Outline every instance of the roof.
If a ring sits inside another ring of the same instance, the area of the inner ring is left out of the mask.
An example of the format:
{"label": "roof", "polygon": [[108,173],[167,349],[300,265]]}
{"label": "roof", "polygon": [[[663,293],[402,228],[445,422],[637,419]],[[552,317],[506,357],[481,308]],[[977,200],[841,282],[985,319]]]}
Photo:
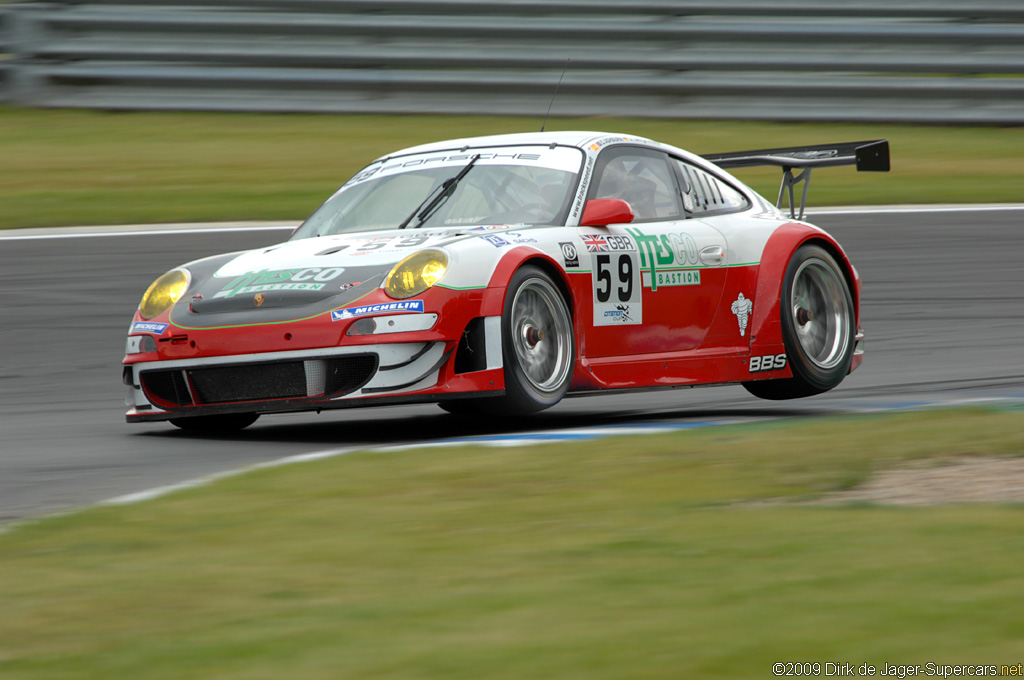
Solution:
{"label": "roof", "polygon": [[[466,147],[475,148],[501,146],[534,145],[544,145],[557,144],[582,148],[589,142],[607,137],[628,137],[622,134],[594,131],[554,131],[550,132],[530,132],[462,138],[430,143],[407,148],[390,154],[385,157],[425,153]],[[651,143],[651,141],[640,137],[628,136],[630,140]]]}

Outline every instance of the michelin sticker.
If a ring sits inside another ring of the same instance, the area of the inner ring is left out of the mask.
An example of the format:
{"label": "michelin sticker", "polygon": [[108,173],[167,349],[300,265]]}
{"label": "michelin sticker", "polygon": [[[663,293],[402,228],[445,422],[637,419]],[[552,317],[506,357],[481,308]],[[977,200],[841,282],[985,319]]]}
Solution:
{"label": "michelin sticker", "polygon": [[163,323],[141,322],[135,322],[132,326],[131,332],[139,332],[150,333],[158,335],[162,334],[167,328],[169,324]]}
{"label": "michelin sticker", "polygon": [[384,313],[424,313],[424,304],[422,300],[409,300],[398,302],[377,304],[338,310],[334,310],[330,313],[332,321],[340,321],[362,316]]}
{"label": "michelin sticker", "polygon": [[747,329],[749,317],[752,311],[752,301],[748,299],[741,293],[739,293],[737,300],[732,303],[731,308],[732,313],[736,315],[738,320],[740,336],[744,337]]}

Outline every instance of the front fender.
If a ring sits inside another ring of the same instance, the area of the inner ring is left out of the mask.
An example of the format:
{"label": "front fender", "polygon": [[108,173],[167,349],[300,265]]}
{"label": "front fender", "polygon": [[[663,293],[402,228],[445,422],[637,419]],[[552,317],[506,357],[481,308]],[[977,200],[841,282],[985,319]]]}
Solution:
{"label": "front fender", "polygon": [[[512,249],[503,255],[495,268],[487,286],[482,307],[482,315],[487,316],[500,316],[503,312],[505,294],[508,282],[516,270],[529,262],[537,263],[554,278],[556,283],[566,292],[571,290],[568,278],[562,267],[548,254],[537,249],[526,246],[521,246]],[[573,299],[568,299],[569,309],[573,309]]]}

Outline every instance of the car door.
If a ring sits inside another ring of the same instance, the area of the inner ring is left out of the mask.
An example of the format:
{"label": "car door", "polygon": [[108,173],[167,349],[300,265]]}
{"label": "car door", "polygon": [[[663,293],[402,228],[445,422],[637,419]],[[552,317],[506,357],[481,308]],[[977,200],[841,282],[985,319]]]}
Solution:
{"label": "car door", "polygon": [[695,219],[685,205],[693,202],[685,178],[678,168],[680,161],[659,150],[629,146],[613,146],[602,150],[595,167],[588,198],[619,198],[629,203],[635,213],[633,223],[577,228],[590,264],[592,313],[587,320],[583,354],[594,358],[684,351],[699,346],[714,319],[725,285],[727,256],[724,236],[702,219]]}

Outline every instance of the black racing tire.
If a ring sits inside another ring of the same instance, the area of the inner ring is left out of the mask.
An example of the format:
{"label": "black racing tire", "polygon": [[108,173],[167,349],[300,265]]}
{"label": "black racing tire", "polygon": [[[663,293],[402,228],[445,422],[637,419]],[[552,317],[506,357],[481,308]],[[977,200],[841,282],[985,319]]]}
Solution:
{"label": "black racing tire", "polygon": [[259,414],[253,413],[213,415],[170,419],[171,424],[183,430],[200,434],[223,434],[238,431],[247,427],[258,419]]}
{"label": "black racing tire", "polygon": [[744,382],[743,386],[754,396],[771,400],[785,400],[816,395],[833,389],[849,374],[855,347],[856,320],[854,304],[847,279],[831,254],[819,245],[807,244],[798,249],[789,262],[783,280],[780,299],[780,318],[784,345],[793,378]]}
{"label": "black racing tire", "polygon": [[527,415],[550,407],[558,403],[566,393],[572,379],[575,357],[575,342],[572,320],[565,298],[549,275],[536,266],[526,265],[517,270],[508,284],[501,323],[502,347],[506,393],[502,397],[477,401],[477,405],[481,412],[511,417]]}

